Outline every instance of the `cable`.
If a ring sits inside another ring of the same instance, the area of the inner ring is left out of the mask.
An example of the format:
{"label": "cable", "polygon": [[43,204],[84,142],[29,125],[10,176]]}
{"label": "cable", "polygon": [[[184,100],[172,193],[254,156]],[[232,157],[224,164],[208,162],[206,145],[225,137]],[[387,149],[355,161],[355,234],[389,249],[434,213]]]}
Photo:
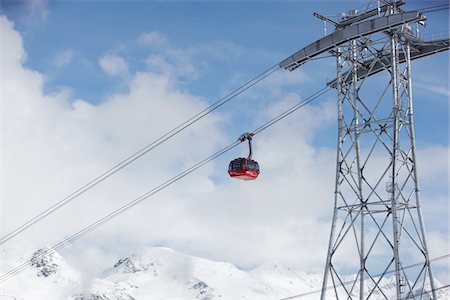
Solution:
{"label": "cable", "polygon": [[450,285],[446,285],[441,287],[432,289],[431,290],[423,291],[420,293],[415,294],[411,295],[409,294],[399,299],[403,300],[410,299],[411,299],[411,296],[415,296],[413,297],[420,296],[425,294],[429,294],[431,292],[440,290],[445,289],[450,287]]}
{"label": "cable", "polygon": [[[65,205],[74,200],[100,183],[138,159],[166,141],[212,112],[233,99],[246,90],[255,85],[272,74],[280,68],[278,64],[268,69],[231,92],[211,105],[190,118],[114,166],[72,193],[10,232],[4,236],[0,238],[0,246]],[[184,172],[169,180],[148,193],[138,198],[104,218],[91,225],[93,228],[86,231],[81,231],[52,248],[57,250],[74,241],[107,222],[111,219],[151,196],[194,171],[210,161],[230,150],[238,145],[230,144],[233,146],[221,153],[207,161],[200,163],[188,169]],[[256,134],[266,129],[315,99],[314,97],[308,101],[301,102],[267,123],[258,128],[253,132]],[[420,9],[421,12],[431,12],[448,9],[448,5],[440,5],[436,6]],[[318,97],[327,92],[327,87],[312,95]],[[9,272],[0,277],[0,283],[8,278]]]}
{"label": "cable", "polygon": [[446,4],[442,4],[419,9],[418,11],[421,12],[425,13],[438,11],[447,10],[449,9],[449,5],[448,3]]}
{"label": "cable", "polygon": [[[7,234],[0,238],[0,246],[41,220],[80,196],[108,178],[133,162],[174,136],[204,117],[208,114],[230,101],[238,95],[267,77],[279,69],[279,65],[277,64],[268,69],[225,96],[195,115],[152,142],[106,171],[72,193],[54,204],[34,217],[30,219]],[[448,9],[448,3],[420,9],[421,12],[432,12],[440,10]]]}
{"label": "cable", "polygon": [[[278,63],[260,74],[198,113],[152,142],[103,173],[72,193],[10,232],[4,236],[0,238],[0,246],[33,225],[83,194],[144,155],[223,105],[230,101],[243,92],[258,83],[272,74],[280,68]],[[122,213],[165,188],[172,184],[228,151],[237,146],[241,142],[235,142],[204,160],[165,182],[159,186],[106,216],[51,248],[43,254],[52,253],[75,241],[88,233],[101,226],[116,216]],[[312,99],[301,102],[267,123],[254,130],[254,134],[261,132],[312,101],[316,98],[327,92],[327,87],[313,94]],[[29,266],[22,267],[24,264],[4,274],[0,278],[1,283]],[[433,12],[448,9],[448,5],[439,5],[434,7],[422,8],[420,12]],[[292,299],[299,296],[293,296],[285,299]]]}
{"label": "cable", "polygon": [[[206,158],[182,172],[128,203],[117,209],[107,215],[81,230],[60,242],[36,257],[40,258],[48,254],[51,254],[74,242],[90,232],[103,225],[109,221],[162,190],[186,176],[211,161],[222,155],[243,142],[238,140]],[[286,111],[259,127],[254,131],[254,135],[261,132],[297,110],[318,98],[331,88],[327,87],[315,93],[309,97],[295,105]],[[31,265],[30,260],[5,273],[0,276],[0,283],[5,281],[13,277],[27,268]]]}
{"label": "cable", "polygon": [[177,134],[184,130],[207,115],[233,99],[240,94],[269,76],[281,68],[277,64],[268,69],[225,96],[211,105],[190,118],[152,142],[103,173],[72,193],[40,213],[4,236],[0,238],[0,246],[41,220],[72,201],[102,182],[111,176],[127,166]]}
{"label": "cable", "polygon": [[[447,2],[447,4],[443,4],[427,7],[418,9],[416,10],[422,13],[427,13],[440,11],[447,10],[449,9],[449,5]],[[330,15],[325,15],[323,16],[339,18],[342,17],[341,14],[332,14]],[[358,9],[358,11],[365,11],[365,9]]]}
{"label": "cable", "polygon": [[[322,289],[317,289],[311,291],[281,299],[279,300],[290,300],[300,298],[306,296],[311,295],[322,292]],[[430,259],[430,263],[433,262],[437,261],[450,257],[450,254],[446,254],[432,259]],[[423,265],[424,263],[422,262],[403,267],[403,269],[407,269]],[[338,287],[354,283],[354,280],[350,280],[337,285],[335,286]],[[329,286],[324,289],[325,290],[330,290],[334,288],[335,288],[334,284],[333,286]],[[392,271],[388,271],[384,274],[387,274],[395,272],[395,270],[390,270]],[[383,275],[383,274],[378,274],[374,276],[372,277],[379,277]]]}
{"label": "cable", "polygon": [[[240,141],[237,141],[208,157],[196,164],[168,180],[158,186],[135,199],[112,212],[83,229],[74,234],[68,238],[62,241],[43,253],[42,255],[36,256],[39,258],[48,254],[51,254],[59,250],[106,223],[115,217],[123,213],[146,199],[150,197],[174,183],[191,173],[205,164],[211,161],[240,144]],[[0,276],[0,283],[14,276],[28,267],[32,262],[27,262],[12,270]]]}
{"label": "cable", "polygon": [[436,9],[423,11],[423,13],[427,13],[427,14],[429,13],[441,11],[450,9],[449,8],[449,6],[447,6],[447,7],[439,9]]}
{"label": "cable", "polygon": [[325,87],[320,90],[314,93],[314,94],[302,101],[285,111],[266,123],[262,125],[253,131],[255,135],[263,131],[286,117],[301,108],[327,92],[332,88],[328,87]]}

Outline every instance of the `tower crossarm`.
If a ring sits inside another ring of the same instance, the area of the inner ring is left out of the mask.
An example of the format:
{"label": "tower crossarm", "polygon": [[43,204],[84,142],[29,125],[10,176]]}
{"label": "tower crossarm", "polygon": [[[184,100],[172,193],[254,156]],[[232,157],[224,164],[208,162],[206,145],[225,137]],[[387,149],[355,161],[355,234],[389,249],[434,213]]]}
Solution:
{"label": "tower crossarm", "polygon": [[[439,39],[441,40],[427,41],[420,41],[410,40],[411,48],[410,59],[413,60],[448,50],[450,50],[450,39]],[[363,79],[376,74],[382,71],[390,68],[392,60],[390,53],[383,53],[379,57],[366,60],[360,66],[371,66],[366,68],[362,67],[357,69],[357,76],[358,80]],[[342,74],[346,82],[350,82],[352,80],[352,76],[348,74],[351,70]],[[336,78],[326,83],[331,87],[336,88],[337,79]],[[404,53],[399,53],[399,63],[404,63],[406,60]]]}
{"label": "tower crossarm", "polygon": [[[356,16],[346,18],[346,19],[338,23],[336,27],[343,28],[350,25],[364,20],[377,15],[377,14],[387,12],[392,6],[391,2],[383,5],[378,8],[375,8],[367,11],[361,14],[356,15]],[[395,6],[398,7],[405,4],[405,0],[399,0],[394,3]]]}
{"label": "tower crossarm", "polygon": [[[421,11],[405,11],[399,8],[406,0],[379,0],[370,2],[362,12],[354,9],[342,14],[339,21],[317,14],[313,14],[323,21],[325,33],[327,22],[334,25],[334,31],[301,49],[279,63],[280,67],[291,71],[323,54],[331,53],[336,61],[336,78],[326,83],[337,91],[337,132],[336,175],[334,195],[334,207],[321,293],[321,300],[330,298],[365,300],[380,296],[384,299],[422,299],[423,291],[430,289],[426,299],[437,299],[421,207],[414,126],[412,75],[411,60],[450,50],[450,38],[443,33],[433,34],[432,40],[424,39],[419,32],[420,25],[424,26],[425,16]],[[415,270],[406,269],[406,265],[418,259],[422,260]],[[327,294],[329,279],[333,285],[333,295]],[[341,284],[351,278],[347,287]]]}
{"label": "tower crossarm", "polygon": [[412,11],[408,12],[403,12],[395,14],[383,16],[351,25],[342,29],[338,29],[331,33],[301,49],[278,64],[281,67],[291,71],[313,58],[334,48],[356,38],[366,36],[378,32],[394,28],[404,24],[419,21],[425,17],[418,11]]}

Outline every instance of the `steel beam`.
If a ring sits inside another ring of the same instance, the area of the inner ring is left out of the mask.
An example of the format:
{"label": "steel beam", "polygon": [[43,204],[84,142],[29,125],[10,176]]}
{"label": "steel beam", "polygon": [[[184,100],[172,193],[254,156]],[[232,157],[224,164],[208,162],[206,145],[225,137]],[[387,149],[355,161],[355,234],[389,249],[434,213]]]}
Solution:
{"label": "steel beam", "polygon": [[356,38],[366,36],[373,33],[391,29],[407,23],[419,21],[425,17],[419,11],[410,11],[412,12],[407,12],[384,16],[351,25],[343,29],[338,29],[332,33],[316,41],[301,49],[278,64],[279,66],[285,69],[292,71],[309,60],[336,47]]}
{"label": "steel beam", "polygon": [[[416,43],[411,43],[411,55],[410,59],[413,60],[448,50],[450,49],[450,39],[445,39],[443,40],[439,40],[426,42]],[[392,58],[390,53],[383,53],[375,60],[376,58],[365,61],[357,71],[357,78],[359,79],[368,77],[376,74],[390,67]],[[399,53],[399,63],[406,63],[406,58],[404,53]],[[329,86],[335,88],[337,82],[336,78],[326,83]],[[347,72],[343,74],[343,78],[346,78],[346,81],[350,81],[352,79],[352,75],[348,76]],[[365,68],[362,66],[373,66]]]}
{"label": "steel beam", "polygon": [[[373,9],[369,11],[367,11],[363,14],[348,18],[343,21],[339,22],[337,27],[342,28],[361,21],[371,17],[375,16],[380,13],[385,12],[390,8],[392,4],[388,3],[383,5],[378,8]],[[399,0],[394,3],[396,7],[398,7],[405,4],[405,0]]]}

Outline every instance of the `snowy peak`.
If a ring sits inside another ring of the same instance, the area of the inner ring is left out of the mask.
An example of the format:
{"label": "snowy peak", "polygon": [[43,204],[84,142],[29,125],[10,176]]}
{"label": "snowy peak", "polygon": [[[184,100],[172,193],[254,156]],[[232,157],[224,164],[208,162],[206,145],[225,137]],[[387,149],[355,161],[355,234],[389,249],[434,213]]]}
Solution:
{"label": "snowy peak", "polygon": [[64,259],[55,251],[49,248],[41,248],[33,253],[30,259],[31,265],[37,269],[37,276],[47,277],[53,274],[56,274],[59,269],[60,269],[62,264],[64,263]]}
{"label": "snowy peak", "polygon": [[288,277],[303,277],[308,275],[305,272],[292,268],[283,264],[279,262],[267,262],[262,264],[256,268],[252,270],[251,269],[251,274],[255,275],[256,276],[266,276],[270,275]]}
{"label": "snowy peak", "polygon": [[121,259],[114,264],[113,270],[108,270],[112,273],[117,272],[126,274],[129,273],[146,272],[153,273],[156,277],[159,273],[159,272],[168,268],[172,264],[176,261],[180,262],[180,254],[175,253],[173,250],[166,248],[149,248],[141,248],[137,253],[132,255],[129,257]]}
{"label": "snowy peak", "polygon": [[[113,268],[108,269],[103,273],[102,278],[105,282],[109,282],[114,284],[115,292],[121,291],[133,299],[140,299],[148,295],[155,296],[155,299],[163,299],[169,296],[177,298],[207,300],[213,299],[216,291],[211,285],[209,276],[213,273],[217,273],[220,277],[223,272],[218,272],[217,269],[223,269],[232,274],[240,271],[230,264],[215,262],[200,258],[190,256],[179,253],[167,248],[159,248],[147,247],[141,249],[136,253],[120,260],[115,263]],[[95,291],[97,295],[100,293]]]}
{"label": "snowy peak", "polygon": [[[145,247],[135,253],[119,260],[97,278],[91,278],[70,267],[58,253],[49,248],[40,249],[34,252],[29,261],[32,267],[26,270],[14,280],[8,281],[3,285],[0,294],[0,299],[56,299],[79,300],[130,300],[151,299],[215,300],[230,300],[239,299],[244,300],[257,299],[261,300],[278,299],[306,293],[314,299],[320,296],[322,275],[309,274],[277,262],[265,263],[249,272],[240,270],[230,263],[219,262],[183,254],[167,248]],[[446,290],[442,290],[437,299],[448,299],[449,294]],[[379,284],[388,286],[392,285],[391,279],[386,279]],[[384,300],[384,296],[374,293],[371,298]],[[393,295],[389,288],[388,299]],[[391,291],[395,292],[394,284]],[[328,295],[331,300],[333,295]]]}
{"label": "snowy peak", "polygon": [[[117,270],[122,273],[134,273],[138,272],[147,271],[153,267],[155,267],[155,264],[159,264],[159,262],[158,261],[146,263],[143,263],[139,260],[131,258],[123,258],[125,259],[120,259],[115,265],[114,263],[114,267]],[[157,275],[156,268],[154,268],[155,275]]]}
{"label": "snowy peak", "polygon": [[97,292],[89,294],[81,294],[73,297],[71,300],[113,300],[138,300],[121,291],[114,291],[111,293],[106,292],[108,293]]}
{"label": "snowy peak", "polygon": [[76,292],[81,290],[83,285],[83,274],[70,266],[61,255],[52,248],[46,247],[30,253],[26,254],[18,254],[16,250],[11,249],[4,253],[5,255],[2,259],[6,260],[4,264],[0,264],[1,273],[9,271],[27,262],[30,266],[1,284],[0,299],[70,299]]}
{"label": "snowy peak", "polygon": [[312,274],[308,274],[300,270],[285,265],[279,262],[267,262],[248,272],[252,277],[271,284],[273,286],[277,286],[287,293],[300,290],[304,291],[307,290],[314,290],[320,288],[322,280],[321,276]]}
{"label": "snowy peak", "polygon": [[107,270],[104,274],[105,277],[113,276],[115,274],[133,274],[141,272],[155,276],[159,275],[189,280],[193,277],[235,276],[245,276],[245,272],[238,269],[233,265],[228,263],[212,261],[202,258],[185,255],[168,248],[158,247],[147,247],[141,249],[136,253],[126,258],[121,259],[114,264],[114,268]]}

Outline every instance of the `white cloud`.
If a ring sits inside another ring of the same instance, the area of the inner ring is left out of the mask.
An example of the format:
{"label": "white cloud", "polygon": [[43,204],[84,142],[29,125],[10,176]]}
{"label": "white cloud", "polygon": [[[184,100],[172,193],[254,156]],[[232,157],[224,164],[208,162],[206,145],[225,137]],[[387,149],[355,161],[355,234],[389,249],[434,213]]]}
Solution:
{"label": "white cloud", "polygon": [[149,68],[152,72],[156,72],[171,76],[172,77],[178,79],[182,78],[197,79],[200,73],[198,66],[191,61],[190,56],[183,52],[178,50],[173,49],[167,52],[166,55],[150,55],[146,61]]}
{"label": "white cloud", "polygon": [[26,9],[28,10],[29,16],[30,18],[36,16],[41,18],[45,20],[48,16],[49,15],[48,4],[48,0],[26,0],[25,3]]}
{"label": "white cloud", "polygon": [[[298,248],[304,256],[315,247],[312,235],[302,232],[305,226],[314,226],[319,231],[328,231],[328,224],[313,216],[325,206],[325,216],[331,209],[327,189],[332,185],[328,182],[323,184],[322,171],[329,168],[334,151],[318,151],[309,144],[308,138],[315,127],[302,128],[317,108],[311,108],[299,118],[292,118],[285,126],[275,127],[265,135],[260,136],[255,144],[256,157],[266,158],[260,162],[263,172],[258,182],[246,183],[228,180],[226,171],[228,155],[223,160],[207,166],[168,190],[141,204],[80,241],[80,245],[90,247],[102,246],[125,255],[137,245],[160,243],[197,254],[250,266],[268,258],[279,259],[280,252],[289,262],[298,261]],[[9,65],[8,73],[17,75],[1,81],[4,104],[2,111],[7,126],[3,126],[3,143],[7,145],[2,154],[4,170],[8,175],[2,178],[2,199],[11,199],[1,203],[8,215],[2,216],[2,233],[7,232],[49,206],[156,137],[205,107],[201,99],[177,89],[177,85],[169,71],[164,73],[143,72],[130,75],[127,93],[115,94],[100,105],[93,105],[81,99],[71,99],[71,94],[46,95],[42,88],[43,79],[41,74],[25,69],[21,63],[23,51],[19,34],[8,25],[2,24],[2,29],[8,33],[10,49],[3,55],[16,58]],[[204,119],[183,134],[179,135],[134,164],[32,228],[16,239],[29,244],[53,244],[141,194],[214,151],[219,144],[228,144],[224,133],[218,129],[220,117],[214,116]],[[323,258],[323,252],[317,251],[317,256],[299,260],[313,269]],[[312,205],[309,200],[314,196],[325,200]],[[218,182],[212,181],[213,176],[223,178]]]}
{"label": "white cloud", "polygon": [[234,60],[242,55],[246,50],[234,43],[218,40],[199,44],[185,48],[178,48],[170,43],[169,39],[163,34],[157,31],[150,31],[152,32],[142,33],[138,38],[138,42],[142,44],[151,46],[155,48],[162,48],[164,51],[157,53],[152,53],[149,57],[148,62],[152,67],[155,60],[159,61],[163,60],[166,65],[170,63],[173,69],[177,69],[179,74],[182,76],[196,76],[198,73],[198,68],[202,68],[206,58],[227,62]]}
{"label": "white cloud", "polygon": [[150,45],[158,49],[150,54],[146,60],[146,62],[151,71],[160,72],[170,74],[178,79],[182,78],[192,80],[197,79],[207,71],[212,63],[215,68],[217,62],[229,64],[230,60],[235,60],[243,55],[245,49],[233,43],[217,40],[196,45],[184,48],[179,48],[170,43],[166,36],[156,31],[141,34],[137,40],[142,44]]}
{"label": "white cloud", "polygon": [[55,65],[58,67],[64,67],[71,63],[75,55],[74,51],[73,51],[69,49],[61,52],[56,55],[53,61],[54,65]]}
{"label": "white cloud", "polygon": [[306,83],[311,80],[303,71],[299,70],[295,72],[288,72],[284,71],[275,73],[273,74],[275,75],[270,77],[261,84],[270,89],[275,89],[279,90],[287,86],[300,86]]}
{"label": "white cloud", "polygon": [[[199,98],[177,89],[165,74],[137,73],[130,77],[127,93],[113,95],[100,105],[92,105],[82,99],[72,99],[70,93],[48,95],[43,92],[43,75],[23,67],[24,55],[21,38],[5,17],[0,17],[1,37],[10,47],[1,52],[1,73],[9,75],[0,77],[2,133],[1,170],[1,235],[29,219],[115,164],[205,107],[206,103]],[[19,237],[17,241],[38,246],[54,244],[61,239],[83,227],[173,175],[192,161],[197,160],[213,150],[221,139],[222,135],[217,128],[219,121],[217,117],[212,116],[202,121],[202,125],[194,130],[187,130],[153,152],[137,164],[131,166],[101,186],[67,206],[73,209],[63,209]],[[206,168],[200,182],[212,169]]]}
{"label": "white cloud", "polygon": [[194,53],[189,49],[180,49],[170,44],[170,43],[167,37],[158,31],[153,31],[141,34],[138,38],[139,43],[151,46],[155,48],[163,48],[163,51],[159,51],[156,53],[151,53],[146,60],[147,65],[152,72],[157,72],[166,74],[178,79],[182,77],[185,78],[194,79],[198,78],[200,72],[198,63],[194,62]]}
{"label": "white cloud", "polygon": [[[229,180],[226,173],[228,161],[248,150],[244,145],[123,214],[77,242],[77,246],[66,249],[73,261],[77,257],[92,270],[104,269],[107,260],[129,254],[142,245],[164,245],[192,254],[232,262],[242,267],[251,267],[265,260],[277,260],[302,267],[305,271],[322,272],[333,206],[333,188],[335,169],[335,149],[317,148],[313,145],[315,134],[335,120],[334,102],[326,102],[317,106],[307,106],[294,115],[256,136],[254,140],[255,159],[259,160],[262,172],[258,180],[251,182]],[[73,99],[70,93],[48,95],[43,92],[43,75],[22,66],[26,55],[19,35],[5,17],[0,17],[0,37],[9,47],[0,52],[1,132],[1,156],[0,235],[7,233],[137,150],[204,108],[208,105],[200,98],[176,87],[179,71],[164,56],[152,56],[150,63],[160,69],[127,75],[128,92],[115,94],[100,105],[94,105],[82,99]],[[215,114],[204,119],[112,177],[97,187],[17,237],[13,243],[38,246],[52,245],[168,179],[222,146],[232,142],[236,137],[229,138],[221,129],[222,115]],[[297,102],[300,96],[293,94],[281,95],[276,105],[263,107],[255,122],[262,123]],[[110,55],[99,60],[103,69],[113,77],[128,73],[126,62],[120,56]],[[281,75],[268,84],[275,86],[303,82],[303,75],[296,75],[292,78]],[[181,61],[187,66],[192,65],[191,57],[187,56]],[[430,169],[430,178],[436,174]],[[437,238],[432,244],[440,245]],[[89,249],[80,254],[80,249]]]}
{"label": "white cloud", "polygon": [[[26,54],[23,47],[23,42],[21,36],[16,32],[12,30],[14,24],[10,21],[4,16],[0,16],[0,39],[4,45],[11,43],[7,46],[9,51],[0,51],[0,56],[2,63],[1,67],[10,69],[16,64],[22,64],[26,58]],[[5,75],[4,71],[0,75]]]}
{"label": "white cloud", "polygon": [[104,56],[99,59],[99,64],[103,71],[110,76],[119,76],[126,75],[128,72],[128,66],[124,58],[120,57],[121,56],[113,55],[109,54]]}
{"label": "white cloud", "polygon": [[161,33],[157,31],[150,31],[152,32],[142,33],[138,38],[139,43],[155,47],[159,47],[164,46],[168,44],[168,40],[166,36]]}
{"label": "white cloud", "polygon": [[431,92],[441,95],[445,96],[450,97],[450,92],[448,84],[445,85],[443,84],[440,85],[432,82],[427,83],[423,82],[418,82],[414,83],[414,86],[425,90]]}
{"label": "white cloud", "polygon": [[433,145],[428,147],[417,151],[418,169],[420,176],[420,181],[424,184],[435,186],[435,187],[440,186],[444,187],[448,186],[449,180],[449,158],[450,148],[448,147],[437,145]]}
{"label": "white cloud", "polygon": [[243,55],[245,51],[245,49],[233,43],[219,40],[209,42],[200,44],[188,49],[189,53],[194,56],[204,56],[209,57],[226,62],[231,60],[235,60]]}
{"label": "white cloud", "polygon": [[[436,258],[441,257],[450,253],[450,242],[448,234],[436,232],[433,231],[428,233],[427,237],[428,247],[430,254],[430,258]],[[432,264],[434,275],[440,282],[444,285],[450,284],[450,277],[449,258],[447,258],[434,261]]]}

